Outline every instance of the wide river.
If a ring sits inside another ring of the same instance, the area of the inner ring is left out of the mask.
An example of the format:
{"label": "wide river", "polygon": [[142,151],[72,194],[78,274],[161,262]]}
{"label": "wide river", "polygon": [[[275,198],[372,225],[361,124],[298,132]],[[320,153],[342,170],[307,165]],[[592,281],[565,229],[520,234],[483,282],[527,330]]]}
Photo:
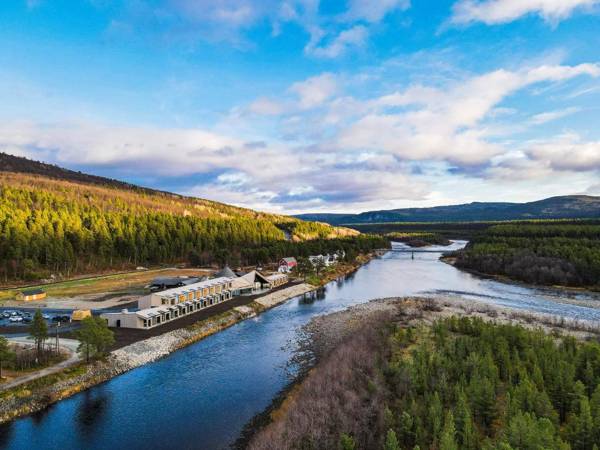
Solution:
{"label": "wide river", "polygon": [[[20,419],[0,427],[0,448],[17,449],[151,449],[156,448],[215,449],[226,448],[237,439],[245,424],[253,417],[268,407],[272,400],[293,378],[296,368],[290,361],[295,349],[298,329],[316,315],[328,313],[376,298],[420,294],[450,294],[533,311],[552,313],[572,318],[600,320],[600,309],[573,305],[572,301],[600,302],[600,297],[545,289],[535,289],[476,277],[439,261],[438,253],[415,253],[413,260],[411,254],[391,251],[361,268],[343,280],[330,283],[323,294],[312,298],[296,298],[253,319],[242,322],[152,364],[139,368],[61,402],[40,413]],[[465,243],[457,242],[452,247],[459,247]]]}

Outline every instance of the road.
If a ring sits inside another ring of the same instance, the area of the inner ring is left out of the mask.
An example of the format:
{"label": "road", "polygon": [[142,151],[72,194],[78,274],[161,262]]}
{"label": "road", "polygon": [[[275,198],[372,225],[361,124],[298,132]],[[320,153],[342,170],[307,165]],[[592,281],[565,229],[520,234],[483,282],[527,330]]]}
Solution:
{"label": "road", "polygon": [[[35,372],[24,375],[4,384],[0,385],[0,392],[23,384],[45,376],[59,372],[64,369],[79,362],[81,358],[77,352],[79,341],[72,339],[60,339],[60,348],[70,354],[68,359],[50,367],[45,368]],[[11,342],[23,345],[34,345],[30,338],[23,337],[10,337],[7,339]]]}

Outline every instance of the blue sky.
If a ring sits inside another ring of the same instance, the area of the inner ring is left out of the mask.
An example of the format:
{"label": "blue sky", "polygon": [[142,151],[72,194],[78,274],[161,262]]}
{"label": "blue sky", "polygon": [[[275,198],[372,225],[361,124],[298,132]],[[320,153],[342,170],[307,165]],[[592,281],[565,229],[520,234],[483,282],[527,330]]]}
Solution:
{"label": "blue sky", "polygon": [[287,0],[9,0],[0,3],[0,151],[172,191],[274,212],[344,212],[482,201],[527,201],[560,194],[600,193],[600,0]]}

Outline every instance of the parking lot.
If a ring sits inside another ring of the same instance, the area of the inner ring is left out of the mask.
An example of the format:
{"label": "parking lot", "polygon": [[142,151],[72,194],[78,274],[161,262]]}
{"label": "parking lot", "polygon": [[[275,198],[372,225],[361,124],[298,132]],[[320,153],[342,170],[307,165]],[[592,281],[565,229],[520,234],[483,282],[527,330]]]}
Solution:
{"label": "parking lot", "polygon": [[[35,312],[30,309],[10,308],[0,308],[0,334],[15,334],[26,333],[28,328],[32,321]],[[43,316],[47,323],[50,330],[55,329],[60,322],[60,330],[68,331],[78,327],[78,322],[71,323],[71,310],[52,310],[44,309],[42,312]]]}

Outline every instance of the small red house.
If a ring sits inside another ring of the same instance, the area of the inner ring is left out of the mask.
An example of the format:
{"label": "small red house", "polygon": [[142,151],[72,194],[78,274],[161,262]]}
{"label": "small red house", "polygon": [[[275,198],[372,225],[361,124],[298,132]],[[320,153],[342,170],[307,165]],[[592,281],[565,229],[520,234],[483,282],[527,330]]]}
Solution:
{"label": "small red house", "polygon": [[297,266],[297,262],[295,258],[293,257],[286,257],[288,258],[283,258],[279,263],[279,272],[288,273],[292,270]]}

